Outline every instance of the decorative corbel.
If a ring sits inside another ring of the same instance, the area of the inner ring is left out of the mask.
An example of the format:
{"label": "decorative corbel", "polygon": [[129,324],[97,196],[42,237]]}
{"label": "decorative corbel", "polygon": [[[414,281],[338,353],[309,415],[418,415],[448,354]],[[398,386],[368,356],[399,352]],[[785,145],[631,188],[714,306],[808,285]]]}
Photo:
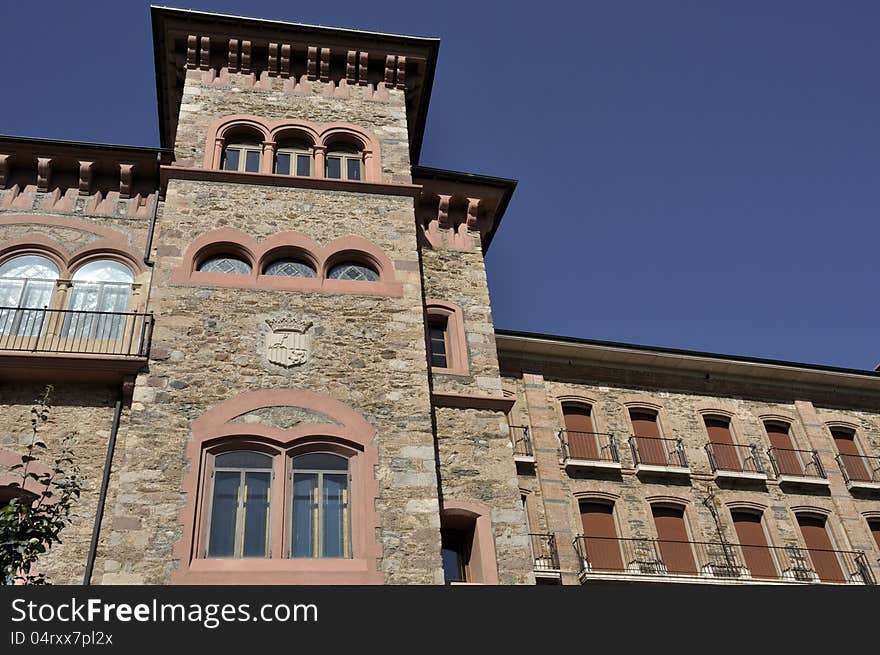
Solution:
{"label": "decorative corbel", "polygon": [[81,160],[79,163],[79,189],[78,194],[81,196],[89,195],[91,190],[91,184],[93,173],[94,161],[89,161]]}
{"label": "decorative corbel", "polygon": [[478,212],[481,199],[467,198],[468,202],[466,223],[469,231],[476,231],[478,228]]}
{"label": "decorative corbel", "polygon": [[125,375],[121,384],[121,392],[124,406],[131,407],[136,380],[135,376]]}
{"label": "decorative corbel", "polygon": [[186,67],[192,69],[196,68],[197,52],[197,45],[198,39],[196,35],[188,35],[187,42]]}
{"label": "decorative corbel", "polygon": [[447,228],[451,227],[449,223],[449,208],[451,196],[449,195],[439,195],[438,212],[437,217],[439,226],[442,228]]}
{"label": "decorative corbel", "polygon": [[233,73],[238,71],[238,55],[239,43],[237,39],[229,39],[228,46],[228,59],[227,64],[229,72]]}
{"label": "decorative corbel", "polygon": [[51,166],[52,158],[37,157],[37,190],[43,192],[48,191],[49,178],[51,171]]}
{"label": "decorative corbel", "polygon": [[242,40],[241,45],[241,73],[246,74],[251,74],[251,40]]}
{"label": "decorative corbel", "polygon": [[0,189],[4,189],[9,175],[10,165],[11,156],[7,154],[0,154]]}
{"label": "decorative corbel", "polygon": [[345,81],[349,84],[354,84],[356,80],[356,60],[357,54],[355,50],[350,50],[347,52],[346,75]]}
{"label": "decorative corbel", "polygon": [[278,75],[278,53],[279,47],[278,43],[270,42],[268,52],[268,72],[271,77],[274,77]]}
{"label": "decorative corbel", "polygon": [[312,81],[317,80],[317,55],[318,57],[317,47],[309,46],[307,52],[307,80]]}
{"label": "decorative corbel", "polygon": [[321,48],[320,57],[320,82],[329,82],[330,50],[329,48]]}
{"label": "decorative corbel", "polygon": [[368,75],[369,53],[361,50],[359,58],[359,66],[358,77],[359,85],[364,86],[368,85]]}
{"label": "decorative corbel", "polygon": [[291,44],[282,44],[281,47],[280,73],[282,78],[287,78],[290,76],[291,50]]}
{"label": "decorative corbel", "polygon": [[205,71],[209,70],[210,52],[210,37],[201,37],[200,42],[200,54],[199,52],[200,61],[199,68]]}
{"label": "decorative corbel", "polygon": [[406,56],[398,56],[397,61],[397,89],[405,89],[406,85]]}
{"label": "decorative corbel", "polygon": [[122,199],[127,199],[131,197],[131,191],[132,185],[134,164],[120,164],[120,175],[119,198]]}
{"label": "decorative corbel", "polygon": [[385,87],[390,88],[394,86],[394,77],[396,58],[394,55],[387,55],[386,58],[384,80]]}

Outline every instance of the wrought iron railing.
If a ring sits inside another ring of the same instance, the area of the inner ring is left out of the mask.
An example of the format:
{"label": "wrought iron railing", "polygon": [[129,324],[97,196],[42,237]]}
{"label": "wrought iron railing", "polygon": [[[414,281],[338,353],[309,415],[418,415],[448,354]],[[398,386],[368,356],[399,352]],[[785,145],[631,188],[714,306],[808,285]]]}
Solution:
{"label": "wrought iron railing", "polygon": [[816,450],[810,451],[770,447],[767,452],[776,477],[783,476],[828,479]]}
{"label": "wrought iron railing", "polygon": [[844,454],[839,454],[835,458],[847,483],[860,482],[880,483],[880,457],[874,457]]}
{"label": "wrought iron railing", "polygon": [[136,357],[148,357],[154,319],[152,314],[129,312],[99,312],[95,311],[0,307],[0,351],[57,353]]}
{"label": "wrought iron railing", "polygon": [[560,430],[558,434],[564,459],[573,460],[620,463],[620,459],[616,442],[612,433],[604,433],[567,430]]}
{"label": "wrought iron railing", "polygon": [[668,467],[675,467],[688,468],[688,463],[682,440],[678,438],[673,439],[637,436],[629,437],[629,442],[635,464],[652,465]]}
{"label": "wrought iron railing", "polygon": [[515,456],[522,457],[533,457],[534,453],[529,428],[528,426],[509,426],[509,433]]}
{"label": "wrought iron railing", "polygon": [[844,584],[876,584],[864,552],[815,549],[787,546],[778,547],[732,543],[679,541],[644,538],[627,539],[611,537],[591,537],[580,535],[573,542],[580,564],[581,578],[593,575],[659,576],[684,576],[720,580],[749,580],[757,582],[802,582]]}
{"label": "wrought iron railing", "polygon": [[534,570],[537,572],[558,572],[560,568],[559,557],[555,535],[552,533],[529,533],[534,561]]}
{"label": "wrought iron railing", "polygon": [[765,474],[764,467],[759,457],[758,448],[753,445],[737,445],[725,443],[709,442],[705,446],[709,461],[713,472],[722,471],[728,471],[748,473]]}

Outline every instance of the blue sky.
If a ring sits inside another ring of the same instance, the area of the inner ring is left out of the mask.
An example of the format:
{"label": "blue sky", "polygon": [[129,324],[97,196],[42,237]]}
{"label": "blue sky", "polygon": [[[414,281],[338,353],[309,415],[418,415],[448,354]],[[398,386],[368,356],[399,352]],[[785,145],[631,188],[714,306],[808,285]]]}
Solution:
{"label": "blue sky", "polygon": [[[496,327],[865,368],[880,363],[880,221],[880,128],[879,41],[880,3],[873,2],[608,0],[599,2],[368,2],[298,3],[269,0],[187,0],[192,9],[443,38],[421,164],[519,179],[519,186],[487,259]],[[148,2],[0,2],[0,31],[6,63],[0,112],[0,133],[155,146],[158,136]]]}

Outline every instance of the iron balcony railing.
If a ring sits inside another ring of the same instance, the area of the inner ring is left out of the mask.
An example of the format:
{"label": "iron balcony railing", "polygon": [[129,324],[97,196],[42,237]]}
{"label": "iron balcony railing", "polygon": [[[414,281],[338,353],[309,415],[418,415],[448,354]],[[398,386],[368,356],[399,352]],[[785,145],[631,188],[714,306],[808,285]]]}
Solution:
{"label": "iron balcony railing", "polygon": [[770,447],[767,452],[776,477],[788,476],[792,477],[828,479],[816,450],[808,451]]}
{"label": "iron balcony railing", "polygon": [[95,311],[0,307],[0,351],[55,353],[135,357],[148,357],[154,321],[152,314],[129,312],[99,312]]}
{"label": "iron balcony railing", "polygon": [[669,467],[689,468],[682,440],[678,438],[673,439],[637,436],[633,435],[629,438],[629,442],[634,462],[637,467],[639,464]]}
{"label": "iron balcony railing", "polygon": [[790,546],[778,547],[732,543],[679,541],[644,538],[626,539],[611,537],[589,537],[581,535],[574,539],[574,547],[579,559],[581,579],[594,575],[654,576],[684,576],[717,580],[749,580],[757,582],[802,582],[840,584],[861,584],[874,585],[875,581],[864,552],[812,549]]}
{"label": "iron balcony railing", "polygon": [[759,457],[758,448],[754,445],[737,445],[725,443],[709,442],[705,446],[709,461],[713,472],[722,471],[729,471],[747,473],[765,474],[764,467]]}
{"label": "iron balcony railing", "polygon": [[555,535],[552,533],[529,533],[534,561],[534,570],[537,572],[558,572],[560,567],[559,557]]}
{"label": "iron balcony railing", "polygon": [[847,484],[862,482],[873,483],[880,483],[880,457],[874,457],[844,454],[839,454],[835,458]]}
{"label": "iron balcony railing", "polygon": [[620,459],[616,442],[612,433],[604,433],[567,430],[560,430],[558,436],[561,446],[564,459],[601,462],[608,462],[619,463]]}
{"label": "iron balcony railing", "polygon": [[534,457],[534,453],[529,428],[528,426],[509,426],[509,433],[515,457]]}

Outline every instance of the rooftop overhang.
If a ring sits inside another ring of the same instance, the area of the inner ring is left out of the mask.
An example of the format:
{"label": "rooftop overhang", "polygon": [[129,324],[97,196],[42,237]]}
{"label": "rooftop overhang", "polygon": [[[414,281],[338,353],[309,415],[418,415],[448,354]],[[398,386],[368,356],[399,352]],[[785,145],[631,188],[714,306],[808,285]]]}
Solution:
{"label": "rooftop overhang", "polygon": [[422,187],[422,191],[418,200],[419,207],[418,218],[420,225],[437,219],[438,214],[447,215],[457,206],[461,208],[463,220],[467,220],[467,230],[480,232],[483,253],[487,251],[504,215],[517,184],[516,180],[420,166],[413,166],[412,171],[413,183]]}
{"label": "rooftop overhang", "polygon": [[[174,141],[185,73],[189,57],[198,56],[201,68],[202,44],[208,44],[203,67],[213,65],[213,58],[218,56],[222,66],[231,40],[250,43],[250,70],[276,72],[271,63],[277,66],[277,53],[274,60],[272,52],[278,53],[283,45],[290,48],[290,58],[304,57],[309,48],[330,49],[330,77],[347,74],[345,64],[352,55],[359,66],[365,60],[370,83],[405,89],[411,162],[418,162],[422,143],[440,39],[397,35],[286,22],[156,6],[151,7],[160,133],[160,143],[165,147],[171,147]],[[199,49],[199,55],[187,51],[190,36]],[[344,63],[341,68],[332,65],[339,60]],[[287,75],[296,75],[296,70],[288,70]],[[284,76],[283,69],[278,69],[277,74]],[[389,78],[389,67],[394,70]]]}
{"label": "rooftop overhang", "polygon": [[517,360],[519,365],[528,362],[537,370],[545,363],[553,366],[554,374],[559,376],[560,366],[590,367],[599,375],[602,369],[624,369],[649,378],[664,373],[677,375],[679,379],[690,379],[704,391],[701,381],[741,383],[745,394],[757,384],[786,388],[813,388],[825,399],[838,398],[854,395],[880,403],[880,372],[702,352],[500,330],[496,330],[496,343],[503,372],[507,363]]}

